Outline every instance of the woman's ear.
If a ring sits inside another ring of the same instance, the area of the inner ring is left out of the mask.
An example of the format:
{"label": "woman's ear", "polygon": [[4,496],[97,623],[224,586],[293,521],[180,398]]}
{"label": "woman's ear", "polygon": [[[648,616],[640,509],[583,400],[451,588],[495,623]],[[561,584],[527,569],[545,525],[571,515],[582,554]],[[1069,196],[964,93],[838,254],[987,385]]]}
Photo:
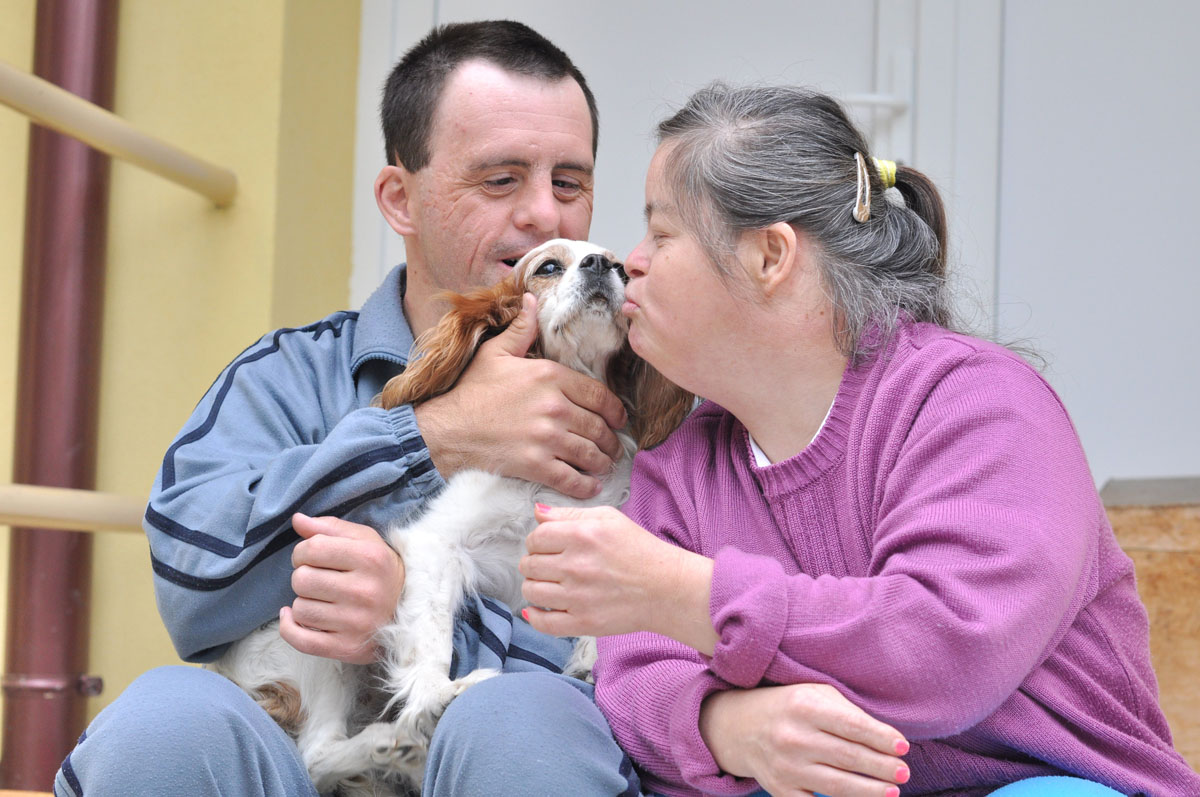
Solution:
{"label": "woman's ear", "polygon": [[376,179],[374,187],[378,208],[393,230],[402,236],[414,234],[416,230],[411,210],[415,205],[413,194],[415,190],[415,177],[402,166],[387,165],[381,170]]}
{"label": "woman's ear", "polygon": [[746,232],[740,242],[741,256],[751,279],[765,297],[770,298],[786,283],[793,272],[804,266],[799,260],[803,254],[804,237],[788,222],[777,222],[765,228]]}
{"label": "woman's ear", "polygon": [[416,404],[451,390],[483,341],[502,330],[516,318],[522,308],[522,293],[515,289],[515,281],[509,278],[490,288],[481,288],[464,295],[450,294],[444,296],[451,304],[451,308],[436,325],[418,338],[413,347],[409,365],[404,372],[391,379],[373,404],[388,409],[404,404]]}

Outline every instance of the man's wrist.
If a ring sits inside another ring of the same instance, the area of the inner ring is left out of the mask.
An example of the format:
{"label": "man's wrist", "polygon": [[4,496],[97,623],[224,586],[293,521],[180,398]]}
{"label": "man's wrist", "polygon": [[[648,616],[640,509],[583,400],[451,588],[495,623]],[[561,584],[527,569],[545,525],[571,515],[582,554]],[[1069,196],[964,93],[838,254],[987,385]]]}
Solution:
{"label": "man's wrist", "polygon": [[455,472],[461,468],[461,463],[455,461],[459,458],[450,455],[445,444],[446,432],[445,426],[442,422],[443,413],[438,412],[436,399],[432,399],[413,406],[413,413],[418,432],[425,444],[430,460],[443,478],[447,479]]}

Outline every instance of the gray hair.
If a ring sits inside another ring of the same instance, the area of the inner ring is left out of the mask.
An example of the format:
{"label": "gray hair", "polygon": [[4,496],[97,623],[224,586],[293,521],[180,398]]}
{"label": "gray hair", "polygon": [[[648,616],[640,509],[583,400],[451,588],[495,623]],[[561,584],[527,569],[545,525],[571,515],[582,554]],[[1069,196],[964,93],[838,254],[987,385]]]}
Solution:
{"label": "gray hair", "polygon": [[900,166],[895,181],[905,203],[886,201],[879,174],[869,168],[873,199],[869,220],[857,223],[852,215],[856,194],[856,151],[869,158],[868,145],[836,101],[826,95],[799,87],[731,87],[715,82],[693,95],[682,109],[658,126],[659,143],[673,145],[664,163],[665,175],[684,223],[697,239],[728,287],[738,289],[732,263],[740,234],[784,221],[805,232],[816,245],[821,282],[835,310],[835,339],[842,353],[854,361],[888,339],[902,310],[915,320],[950,326],[952,314],[945,290],[945,212],[933,184],[918,171]]}

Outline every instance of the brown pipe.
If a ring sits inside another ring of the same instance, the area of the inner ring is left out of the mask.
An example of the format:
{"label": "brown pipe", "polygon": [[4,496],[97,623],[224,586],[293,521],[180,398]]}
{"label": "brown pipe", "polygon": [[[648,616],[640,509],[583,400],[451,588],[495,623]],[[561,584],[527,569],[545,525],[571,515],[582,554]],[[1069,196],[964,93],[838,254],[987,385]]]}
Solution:
{"label": "brown pipe", "polygon": [[[105,275],[109,158],[75,140],[33,125],[30,133],[13,481],[24,484],[76,488],[94,488],[101,321]],[[11,536],[6,659],[0,788],[50,790],[57,768],[83,728],[86,714],[85,690],[96,686],[86,678],[92,540],[87,533],[17,528]],[[97,104],[111,109],[114,83],[117,0],[38,0],[33,73]]]}

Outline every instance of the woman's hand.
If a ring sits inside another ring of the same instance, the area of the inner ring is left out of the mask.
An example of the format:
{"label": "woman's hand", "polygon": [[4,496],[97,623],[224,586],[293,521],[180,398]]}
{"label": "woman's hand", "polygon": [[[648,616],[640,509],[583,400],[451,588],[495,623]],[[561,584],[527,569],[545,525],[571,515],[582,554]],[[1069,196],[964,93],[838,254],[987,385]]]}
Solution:
{"label": "woman's hand", "polygon": [[904,784],[909,778],[909,768],[899,757],[909,750],[908,742],[895,729],[870,717],[832,687],[815,683],[720,692],[707,697],[701,708],[700,732],[721,770],[738,776],[754,778],[769,794],[811,796],[814,792],[842,797],[894,797],[900,792],[893,784]]}
{"label": "woman's hand", "polygon": [[293,548],[291,585],[298,596],[291,606],[280,609],[280,636],[300,652],[357,664],[367,664],[374,661],[376,653],[375,633],[381,626],[391,621],[403,589],[405,570],[400,556],[370,527],[332,517],[313,518],[297,513],[292,520],[293,528],[303,539]]}
{"label": "woman's hand", "polygon": [[520,562],[520,572],[526,577],[522,594],[532,605],[522,613],[538,631],[561,636],[599,636],[640,631],[658,631],[711,656],[717,637],[711,623],[708,606],[712,571],[712,560],[662,541],[611,507],[579,508],[551,508],[538,506],[534,514],[541,524],[526,538],[527,555]]}

